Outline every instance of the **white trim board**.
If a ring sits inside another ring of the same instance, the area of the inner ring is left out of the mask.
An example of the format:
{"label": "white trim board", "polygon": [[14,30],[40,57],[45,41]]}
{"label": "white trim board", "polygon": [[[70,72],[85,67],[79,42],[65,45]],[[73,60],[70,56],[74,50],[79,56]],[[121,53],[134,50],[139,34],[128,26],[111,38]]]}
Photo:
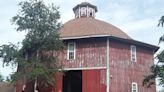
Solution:
{"label": "white trim board", "polygon": [[110,88],[110,72],[109,59],[110,61],[109,57],[110,59],[109,54],[110,54],[109,49],[110,49],[109,46],[109,38],[107,38],[107,43],[106,41],[107,49],[106,47],[107,51],[107,58],[106,56],[107,60],[106,62],[107,62],[106,68],[107,67],[106,75],[107,79],[106,77],[107,86],[106,89],[107,91],[105,92],[109,92]]}
{"label": "white trim board", "polygon": [[108,69],[105,67],[84,67],[82,68],[63,68],[63,70],[90,70],[103,69]]}
{"label": "white trim board", "polygon": [[74,37],[61,37],[60,39],[62,40],[75,39],[87,38],[98,37],[107,37],[112,35],[89,35],[91,36],[86,36]]}

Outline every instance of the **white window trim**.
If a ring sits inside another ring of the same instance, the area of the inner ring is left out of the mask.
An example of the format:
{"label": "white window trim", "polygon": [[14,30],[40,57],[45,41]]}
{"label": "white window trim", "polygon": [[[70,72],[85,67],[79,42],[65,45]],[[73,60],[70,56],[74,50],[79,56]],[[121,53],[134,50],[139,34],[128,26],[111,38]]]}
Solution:
{"label": "white window trim", "polygon": [[[67,46],[67,60],[75,60],[76,56],[76,43],[74,42],[69,42]],[[74,44],[74,58],[73,59],[69,59],[69,44]]]}
{"label": "white window trim", "polygon": [[[131,45],[130,48],[131,54],[130,55],[132,63],[133,62],[137,62],[137,55],[136,50],[137,52],[136,47],[135,45]],[[134,59],[135,57],[135,61],[133,61],[132,52],[133,54],[132,50],[133,52],[132,48],[135,48],[135,53],[134,51],[135,55]]]}
{"label": "white window trim", "polygon": [[138,84],[136,82],[132,82],[131,89],[132,89],[131,92],[133,92],[133,85],[136,85],[136,92],[138,92]]}

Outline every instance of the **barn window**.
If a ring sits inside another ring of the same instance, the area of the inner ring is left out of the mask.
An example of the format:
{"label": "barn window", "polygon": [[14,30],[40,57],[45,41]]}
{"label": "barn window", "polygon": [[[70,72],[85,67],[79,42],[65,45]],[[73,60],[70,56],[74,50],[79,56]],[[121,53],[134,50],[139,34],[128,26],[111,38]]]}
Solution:
{"label": "barn window", "polygon": [[132,45],[131,45],[131,60],[132,62],[136,62],[136,46]]}
{"label": "barn window", "polygon": [[137,83],[133,82],[132,85],[132,92],[138,92],[138,87]]}
{"label": "barn window", "polygon": [[75,50],[76,46],[74,45],[77,45],[73,42],[69,43],[68,42],[68,47],[67,58],[68,60],[72,60],[75,59]]}

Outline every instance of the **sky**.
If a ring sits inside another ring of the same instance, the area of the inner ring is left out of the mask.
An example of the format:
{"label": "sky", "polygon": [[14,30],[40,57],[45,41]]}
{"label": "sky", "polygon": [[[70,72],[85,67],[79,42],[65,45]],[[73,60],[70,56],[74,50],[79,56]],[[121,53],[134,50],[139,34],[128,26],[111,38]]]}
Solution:
{"label": "sky", "polygon": [[[162,44],[158,45],[158,41],[160,36],[164,33],[164,28],[160,27],[157,27],[158,22],[161,16],[164,15],[164,0],[42,0],[47,4],[54,3],[54,5],[56,5],[60,7],[59,11],[60,11],[61,15],[61,19],[60,20],[63,24],[69,20],[74,18],[74,14],[72,10],[72,8],[83,1],[86,1],[92,4],[97,6],[98,10],[97,14],[96,15],[96,19],[102,20],[114,25],[115,26],[119,28],[126,33],[132,38],[136,40],[155,45],[161,47],[159,51],[157,52],[160,52],[163,48],[164,50],[164,44]],[[23,0],[0,0],[0,45],[10,43],[8,42],[16,43],[21,41],[24,37],[25,33],[15,31],[16,27],[16,26],[11,24],[11,18],[17,14],[19,8],[18,3]],[[0,72],[3,76],[7,76],[12,72],[16,70],[14,69],[9,68],[11,67],[3,68],[1,66],[1,61],[0,63]]]}

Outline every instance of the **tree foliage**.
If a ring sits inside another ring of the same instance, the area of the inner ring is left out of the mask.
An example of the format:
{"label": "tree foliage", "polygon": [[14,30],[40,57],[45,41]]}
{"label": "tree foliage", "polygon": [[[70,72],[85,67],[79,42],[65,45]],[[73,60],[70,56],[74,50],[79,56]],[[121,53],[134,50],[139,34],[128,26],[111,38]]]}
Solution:
{"label": "tree foliage", "polygon": [[45,84],[50,84],[54,83],[54,75],[58,69],[61,67],[57,64],[59,52],[63,49],[63,44],[61,40],[59,39],[59,35],[57,32],[61,26],[61,23],[59,22],[60,16],[58,9],[59,8],[53,5],[46,6],[42,0],[30,0],[28,1],[19,2],[20,10],[17,15],[12,18],[12,23],[17,25],[16,31],[24,31],[27,33],[25,37],[21,43],[21,46],[15,45],[11,43],[9,44],[0,46],[0,57],[4,59],[3,60],[4,65],[12,64],[13,65],[17,65],[18,69],[11,77],[13,82],[21,79],[28,79],[34,81],[35,81],[40,78],[43,79],[42,83]]}
{"label": "tree foliage", "polygon": [[164,16],[162,16],[159,21],[158,26],[162,26],[163,28],[164,22]]}
{"label": "tree foliage", "polygon": [[5,81],[9,83],[12,81],[10,76],[7,76]]}
{"label": "tree foliage", "polygon": [[164,89],[163,89],[158,92],[164,92]]}
{"label": "tree foliage", "polygon": [[[145,77],[144,81],[143,79],[143,84],[148,86],[148,87],[152,85],[153,83],[154,85],[154,81],[157,77],[159,79],[160,83],[160,85],[164,86],[164,50],[162,51],[158,54],[157,53],[156,59],[158,60],[157,64],[153,65],[151,68],[151,70],[152,74]],[[164,16],[163,15],[159,21],[159,22],[158,26],[162,26],[163,28],[164,20]],[[161,42],[159,43],[164,42],[164,35],[160,37],[159,42]]]}
{"label": "tree foliage", "polygon": [[[162,16],[159,21],[159,22],[158,26],[162,26],[163,28],[164,24],[164,16]],[[164,43],[164,34],[160,37],[159,42],[159,43],[163,41]]]}
{"label": "tree foliage", "polygon": [[0,82],[4,82],[2,81],[4,80],[2,75],[0,73]]}

